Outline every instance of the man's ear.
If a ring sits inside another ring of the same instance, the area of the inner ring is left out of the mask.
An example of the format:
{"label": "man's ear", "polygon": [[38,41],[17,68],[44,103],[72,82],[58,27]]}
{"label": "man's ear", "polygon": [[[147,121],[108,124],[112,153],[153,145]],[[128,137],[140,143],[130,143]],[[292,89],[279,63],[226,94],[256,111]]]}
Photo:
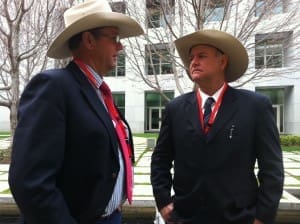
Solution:
{"label": "man's ear", "polygon": [[83,32],[82,35],[82,43],[86,48],[90,50],[94,48],[96,44],[96,42],[94,41],[96,41],[94,36],[90,32],[86,31],[87,32]]}
{"label": "man's ear", "polygon": [[222,67],[224,70],[225,71],[229,63],[229,59],[228,55],[224,54],[223,53],[221,61]]}

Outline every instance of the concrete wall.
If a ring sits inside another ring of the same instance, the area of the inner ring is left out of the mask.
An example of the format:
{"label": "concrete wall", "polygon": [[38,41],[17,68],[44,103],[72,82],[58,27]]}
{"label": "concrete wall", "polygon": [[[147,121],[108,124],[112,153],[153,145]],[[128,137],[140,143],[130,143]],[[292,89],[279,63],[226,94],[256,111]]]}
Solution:
{"label": "concrete wall", "polygon": [[10,127],[9,116],[9,110],[5,107],[0,107],[0,131],[7,131],[10,129],[9,125]]}

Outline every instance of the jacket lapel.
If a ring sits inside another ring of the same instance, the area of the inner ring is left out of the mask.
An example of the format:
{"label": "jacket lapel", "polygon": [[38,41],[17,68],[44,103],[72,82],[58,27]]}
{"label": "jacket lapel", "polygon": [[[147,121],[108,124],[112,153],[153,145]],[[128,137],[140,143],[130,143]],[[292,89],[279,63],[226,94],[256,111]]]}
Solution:
{"label": "jacket lapel", "polygon": [[189,97],[186,102],[185,109],[185,114],[188,115],[186,118],[188,122],[187,127],[189,131],[194,132],[196,133],[197,137],[203,138],[204,139],[205,137],[202,129],[200,120],[199,115],[199,109],[196,96],[196,92],[193,92],[193,93],[189,95]]}
{"label": "jacket lapel", "polygon": [[[84,97],[87,101],[94,112],[95,112],[106,128],[111,138],[112,142],[115,147],[114,148],[114,152],[118,157],[117,144],[117,138],[116,136],[114,127],[110,117],[107,111],[101,102],[96,92],[83,73],[74,62],[70,62],[70,63],[67,67],[67,69],[71,71],[73,76],[74,76],[79,83],[80,85],[81,91]],[[100,121],[99,124],[100,126]]]}
{"label": "jacket lapel", "polygon": [[212,127],[207,136],[207,140],[208,142],[212,140],[216,135],[223,127],[233,116],[238,110],[237,101],[237,96],[236,96],[233,88],[232,87],[228,87],[227,91],[225,92],[224,97],[216,117],[215,121]]}

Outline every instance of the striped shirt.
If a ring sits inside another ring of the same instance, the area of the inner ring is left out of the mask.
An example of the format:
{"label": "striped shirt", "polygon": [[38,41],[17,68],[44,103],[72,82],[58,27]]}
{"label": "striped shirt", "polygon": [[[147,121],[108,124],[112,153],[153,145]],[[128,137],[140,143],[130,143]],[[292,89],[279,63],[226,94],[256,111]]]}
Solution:
{"label": "striped shirt", "polygon": [[[125,176],[124,163],[120,147],[118,144],[118,153],[120,169],[117,178],[111,198],[107,206],[103,215],[109,215],[111,214],[119,207],[124,203],[126,199],[125,194]],[[89,80],[90,82],[94,88],[99,98],[103,104],[107,111],[107,108],[104,102],[100,89],[99,89],[103,81],[103,78],[99,75],[89,66],[88,67],[92,74],[95,81],[94,83]],[[125,126],[126,130],[128,130],[126,124]],[[114,121],[112,121],[114,123],[114,127],[115,125]]]}

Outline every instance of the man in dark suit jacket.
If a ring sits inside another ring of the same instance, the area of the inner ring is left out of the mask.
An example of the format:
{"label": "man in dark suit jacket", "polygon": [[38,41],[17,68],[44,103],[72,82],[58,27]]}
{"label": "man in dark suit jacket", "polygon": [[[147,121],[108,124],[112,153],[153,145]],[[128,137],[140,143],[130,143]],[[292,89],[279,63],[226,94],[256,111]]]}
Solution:
{"label": "man in dark suit jacket", "polygon": [[[106,96],[100,89],[104,82],[102,76],[115,67],[117,54],[122,48],[119,37],[123,38],[142,34],[143,30],[135,21],[126,15],[112,12],[107,1],[90,0],[79,4],[68,10],[64,13],[66,28],[55,40],[48,51],[48,56],[55,58],[65,58],[73,55],[74,59],[66,68],[45,71],[38,74],[29,83],[23,93],[19,105],[18,124],[13,141],[12,159],[9,174],[9,182],[12,193],[21,212],[23,223],[32,224],[95,224],[110,223],[121,224],[121,216],[120,207],[127,198],[130,203],[132,186],[126,185],[129,177],[127,167],[132,173],[133,149],[131,132],[123,116],[118,112],[112,115],[110,109],[116,107],[106,104]],[[121,140],[117,127],[124,132]]]}
{"label": "man in dark suit jacket", "polygon": [[[246,50],[238,40],[229,34],[221,31],[213,30],[202,30],[183,37],[175,41],[176,48],[184,64],[189,70],[189,77],[200,87],[194,92],[185,94],[174,99],[166,106],[165,115],[151,163],[151,180],[155,199],[162,218],[168,223],[219,224],[269,224],[274,223],[275,216],[282,193],[284,176],[283,169],[282,154],[279,141],[279,135],[274,120],[273,110],[268,98],[250,91],[234,89],[227,84],[239,78],[246,71],[248,64],[248,56]],[[254,174],[256,161],[258,166],[258,175]],[[173,177],[171,170],[173,166],[174,172]],[[211,101],[209,106],[207,102]]]}

